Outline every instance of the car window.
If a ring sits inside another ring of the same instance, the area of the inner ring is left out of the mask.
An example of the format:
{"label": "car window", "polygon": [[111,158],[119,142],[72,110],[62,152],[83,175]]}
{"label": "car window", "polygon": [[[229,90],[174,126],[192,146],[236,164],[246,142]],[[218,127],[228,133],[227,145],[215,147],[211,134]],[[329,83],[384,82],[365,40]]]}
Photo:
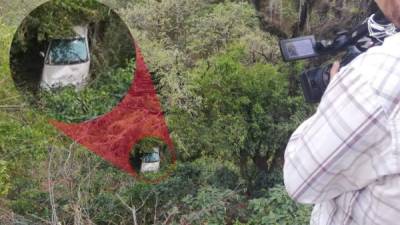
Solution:
{"label": "car window", "polygon": [[158,153],[156,152],[152,152],[154,153],[149,153],[144,155],[142,160],[143,160],[144,163],[151,163],[160,161],[160,158]]}
{"label": "car window", "polygon": [[60,65],[73,64],[80,63],[88,61],[88,55],[86,43],[84,38],[79,38],[77,39],[64,39],[52,40],[50,46],[49,52],[46,61],[47,64],[54,65]]}

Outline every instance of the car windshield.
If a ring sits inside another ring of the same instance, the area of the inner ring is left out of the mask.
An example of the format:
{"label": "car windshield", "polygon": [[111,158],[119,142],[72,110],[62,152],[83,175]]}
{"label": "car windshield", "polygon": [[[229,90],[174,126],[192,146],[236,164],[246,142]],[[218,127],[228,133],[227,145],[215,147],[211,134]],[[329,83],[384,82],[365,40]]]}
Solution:
{"label": "car windshield", "polygon": [[84,62],[88,61],[88,55],[86,43],[84,38],[79,38],[75,39],[59,39],[51,41],[50,48],[46,62],[47,64],[54,65],[58,65],[75,64]]}
{"label": "car windshield", "polygon": [[160,160],[159,153],[155,152],[151,153],[148,153],[143,156],[143,162],[146,163],[150,163],[159,162]]}

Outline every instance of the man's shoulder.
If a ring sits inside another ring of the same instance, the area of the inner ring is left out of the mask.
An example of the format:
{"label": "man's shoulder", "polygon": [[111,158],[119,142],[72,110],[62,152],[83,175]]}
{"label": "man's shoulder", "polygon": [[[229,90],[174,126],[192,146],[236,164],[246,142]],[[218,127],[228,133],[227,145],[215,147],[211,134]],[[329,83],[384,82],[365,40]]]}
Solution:
{"label": "man's shoulder", "polygon": [[[361,70],[366,73],[372,73],[378,70],[388,70],[392,67],[394,67],[397,62],[400,61],[400,33],[387,38],[382,45],[373,47],[355,59],[351,64],[355,69]],[[386,71],[389,72],[394,72],[392,71]]]}
{"label": "man's shoulder", "polygon": [[387,38],[381,46],[377,46],[370,49],[358,57],[349,65],[358,74],[367,81],[367,82],[382,101],[382,104],[389,112],[394,103],[395,105],[400,99],[400,33]]}
{"label": "man's shoulder", "polygon": [[373,55],[381,55],[395,57],[399,58],[400,56],[400,50],[399,52],[400,44],[400,32],[398,33],[386,38],[383,43],[384,44],[374,47],[370,48],[366,53],[366,55],[372,56]]}

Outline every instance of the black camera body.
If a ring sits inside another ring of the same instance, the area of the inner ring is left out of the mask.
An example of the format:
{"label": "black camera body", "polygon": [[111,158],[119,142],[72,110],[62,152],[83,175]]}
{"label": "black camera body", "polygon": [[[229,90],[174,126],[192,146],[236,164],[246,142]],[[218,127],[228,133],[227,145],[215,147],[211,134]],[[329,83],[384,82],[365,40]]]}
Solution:
{"label": "black camera body", "polygon": [[[323,55],[334,55],[345,51],[346,53],[342,59],[340,65],[342,67],[346,65],[359,55],[367,50],[371,47],[381,44],[386,37],[399,31],[385,18],[382,12],[378,11],[365,20],[365,21],[350,32],[347,31],[339,32],[332,42],[324,40],[320,41],[316,41],[314,36],[306,36],[283,40],[280,41],[280,49],[285,62],[313,58]],[[300,81],[306,102],[313,103],[318,103],[321,99],[330,81],[330,70],[333,64],[329,64],[324,66],[304,71],[301,75]]]}

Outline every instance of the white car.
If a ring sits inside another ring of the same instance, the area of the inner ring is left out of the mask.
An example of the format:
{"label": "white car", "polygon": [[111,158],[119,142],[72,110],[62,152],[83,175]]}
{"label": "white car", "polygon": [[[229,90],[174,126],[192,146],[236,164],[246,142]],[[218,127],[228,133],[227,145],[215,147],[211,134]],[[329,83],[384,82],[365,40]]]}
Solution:
{"label": "white car", "polygon": [[72,85],[79,89],[83,88],[87,83],[89,77],[90,61],[88,34],[88,26],[76,26],[72,28],[78,36],[62,39],[55,39],[51,40],[45,56],[44,64],[40,86],[45,89],[48,89],[67,86],[68,85]]}
{"label": "white car", "polygon": [[140,171],[143,173],[148,172],[158,172],[158,171],[160,167],[160,161],[159,148],[153,148],[153,152],[144,154],[144,156],[140,159],[142,160],[141,167]]}

